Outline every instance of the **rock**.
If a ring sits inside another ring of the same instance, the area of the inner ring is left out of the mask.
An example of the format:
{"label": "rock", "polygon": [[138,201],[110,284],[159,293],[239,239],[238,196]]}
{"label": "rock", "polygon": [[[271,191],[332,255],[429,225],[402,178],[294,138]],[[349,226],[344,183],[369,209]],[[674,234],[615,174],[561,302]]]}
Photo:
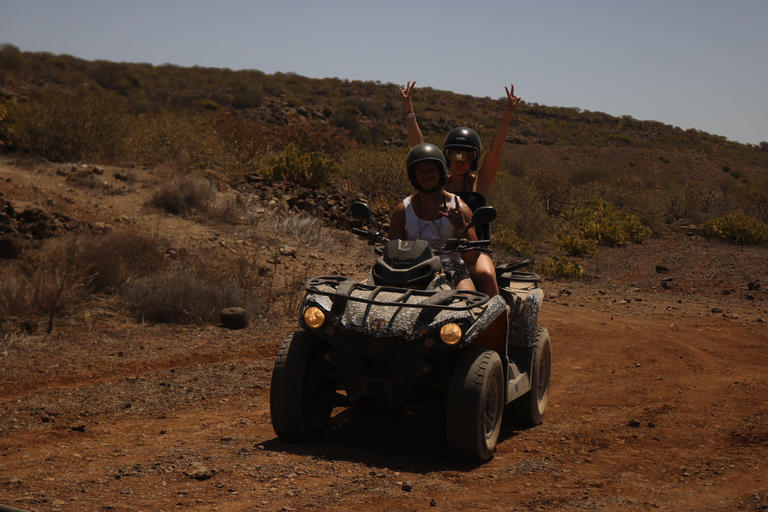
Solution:
{"label": "rock", "polygon": [[664,273],[669,272],[670,269],[668,267],[661,265],[657,265],[655,268],[656,272],[659,273]]}
{"label": "rock", "polygon": [[193,462],[188,469],[184,471],[184,475],[190,478],[201,481],[209,479],[213,477],[213,473],[206,467],[202,464],[198,462]]}
{"label": "rock", "polygon": [[723,313],[724,309],[719,307],[715,307],[711,309],[712,314],[713,313]]}
{"label": "rock", "polygon": [[0,236],[0,259],[16,259],[21,252],[21,248],[17,240],[13,237],[9,235]]}
{"label": "rock", "polygon": [[629,421],[628,426],[633,427],[631,428],[636,428],[640,427],[641,423],[639,420],[633,419]]}
{"label": "rock", "polygon": [[220,316],[220,320],[223,326],[229,329],[241,329],[245,327],[249,324],[249,320],[247,312],[243,308],[235,307],[221,309]]}

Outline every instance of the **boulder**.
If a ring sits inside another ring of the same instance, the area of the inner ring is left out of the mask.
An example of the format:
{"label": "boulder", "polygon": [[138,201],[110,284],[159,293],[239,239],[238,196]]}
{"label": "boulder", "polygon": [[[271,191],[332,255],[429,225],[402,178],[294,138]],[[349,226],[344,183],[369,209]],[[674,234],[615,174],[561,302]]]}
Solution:
{"label": "boulder", "polygon": [[229,329],[241,329],[245,327],[249,324],[249,320],[247,312],[243,308],[235,307],[221,309],[220,316],[220,320],[223,326]]}

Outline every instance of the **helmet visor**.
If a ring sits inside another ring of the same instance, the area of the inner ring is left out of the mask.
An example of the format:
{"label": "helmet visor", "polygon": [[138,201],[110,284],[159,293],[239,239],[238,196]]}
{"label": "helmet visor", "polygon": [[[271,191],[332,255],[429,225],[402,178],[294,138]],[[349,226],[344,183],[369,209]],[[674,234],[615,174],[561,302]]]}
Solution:
{"label": "helmet visor", "polygon": [[471,162],[475,157],[475,151],[466,149],[447,149],[445,155],[447,159],[452,162]]}

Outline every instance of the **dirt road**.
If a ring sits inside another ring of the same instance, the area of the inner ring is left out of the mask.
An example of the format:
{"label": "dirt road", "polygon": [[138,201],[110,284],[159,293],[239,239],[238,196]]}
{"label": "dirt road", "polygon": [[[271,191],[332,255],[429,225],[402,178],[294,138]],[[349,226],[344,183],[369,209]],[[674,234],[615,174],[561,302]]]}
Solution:
{"label": "dirt road", "polygon": [[288,445],[276,440],[270,424],[268,404],[269,379],[278,341],[292,329],[290,325],[229,331],[220,328],[142,327],[127,323],[98,331],[64,330],[43,341],[38,338],[7,339],[1,344],[0,503],[27,510],[218,510],[222,511],[279,510],[688,510],[768,510],[768,380],[768,327],[765,323],[728,320],[719,315],[692,317],[625,315],[545,302],[540,322],[551,330],[554,356],[551,403],[543,425],[525,431],[505,424],[496,458],[480,466],[457,463],[446,457],[440,418],[428,415],[395,419],[337,416],[327,437],[315,445]]}

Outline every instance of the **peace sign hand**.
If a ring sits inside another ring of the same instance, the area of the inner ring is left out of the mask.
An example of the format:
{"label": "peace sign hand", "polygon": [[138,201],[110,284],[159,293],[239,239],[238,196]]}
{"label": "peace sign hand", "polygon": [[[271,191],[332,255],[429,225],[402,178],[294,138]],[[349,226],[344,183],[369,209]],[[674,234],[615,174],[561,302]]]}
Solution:
{"label": "peace sign hand", "polygon": [[410,82],[410,80],[407,84],[405,89],[399,89],[399,95],[403,103],[406,112],[413,112],[412,101],[412,92],[415,85],[416,81]]}
{"label": "peace sign hand", "polygon": [[517,106],[521,100],[521,97],[514,95],[514,84],[511,84],[509,88],[505,86],[505,90],[508,98],[507,110],[511,112],[514,111]]}

